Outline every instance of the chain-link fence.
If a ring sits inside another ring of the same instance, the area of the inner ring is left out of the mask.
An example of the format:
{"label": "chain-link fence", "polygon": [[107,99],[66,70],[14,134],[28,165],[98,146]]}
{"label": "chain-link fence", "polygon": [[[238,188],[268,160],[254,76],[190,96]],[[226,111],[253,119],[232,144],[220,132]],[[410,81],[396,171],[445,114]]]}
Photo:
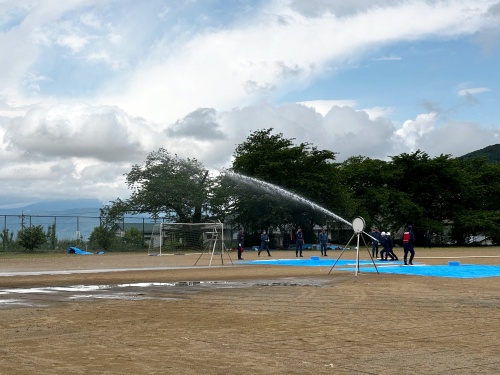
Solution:
{"label": "chain-link fence", "polygon": [[[56,216],[28,215],[23,214],[19,215],[0,215],[0,250],[6,251],[21,250],[17,240],[19,231],[26,227],[37,226],[41,226],[44,232],[47,236],[47,242],[42,247],[42,249],[49,250],[65,249],[69,246],[75,246],[87,244],[91,234],[95,228],[100,226],[102,221],[101,217],[91,216]],[[142,235],[142,241],[137,241],[137,235],[135,236],[134,247],[138,249],[147,247],[151,236],[154,219],[142,217],[124,217],[121,221],[117,222],[112,229],[115,234],[117,239],[123,239],[127,234],[131,230]],[[131,243],[123,240],[116,242],[120,249],[126,247],[130,248]]]}

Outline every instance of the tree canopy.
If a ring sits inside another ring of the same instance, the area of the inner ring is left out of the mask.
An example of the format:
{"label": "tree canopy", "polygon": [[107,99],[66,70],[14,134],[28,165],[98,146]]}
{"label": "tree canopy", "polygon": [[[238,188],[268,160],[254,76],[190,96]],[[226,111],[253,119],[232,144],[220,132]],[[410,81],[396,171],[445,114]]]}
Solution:
{"label": "tree canopy", "polygon": [[[335,153],[327,150],[319,150],[315,147],[307,143],[294,144],[294,139],[285,139],[282,133],[272,134],[273,128],[253,132],[245,141],[236,147],[231,171],[255,178],[279,186],[303,197],[331,211],[340,216],[350,214],[349,193],[338,183],[339,177],[338,169],[335,163]],[[240,184],[235,192],[235,203],[233,207],[235,218],[252,230],[275,228],[285,229],[286,225],[300,226],[304,228],[306,239],[312,240],[312,228],[314,224],[325,224],[327,220],[324,213],[317,212],[304,205],[283,196],[275,195],[271,196],[261,189],[255,186],[244,186]]]}
{"label": "tree canopy", "polygon": [[119,215],[125,212],[142,213],[147,213],[155,217],[163,215],[168,221],[200,223],[206,217],[211,187],[211,178],[208,171],[195,159],[183,159],[171,154],[166,150],[161,148],[149,154],[143,165],[134,165],[130,172],[126,174],[126,182],[131,192],[130,198],[126,200],[118,199],[104,209],[103,213],[112,221]]}
{"label": "tree canopy", "polygon": [[341,163],[336,162],[336,152],[320,149],[308,143],[297,143],[270,128],[252,132],[245,141],[236,146],[232,166],[220,175],[213,177],[203,165],[195,159],[182,159],[162,148],[150,154],[143,165],[134,165],[126,177],[126,183],[132,192],[129,199],[123,200],[119,198],[101,211],[105,218],[102,225],[108,229],[125,212],[145,213],[171,221],[182,222],[201,222],[216,218],[229,219],[237,226],[244,226],[248,236],[256,236],[262,230],[278,229],[283,233],[298,226],[303,228],[307,241],[315,240],[312,229],[315,224],[332,228],[345,225],[320,210],[315,210],[283,194],[275,194],[254,184],[243,183],[242,175],[275,185],[312,202],[350,222],[355,216],[362,216],[369,226],[376,226],[395,232],[409,224],[413,224],[418,242],[427,229],[444,242],[449,238],[461,244],[469,236],[482,233],[500,242],[500,162],[489,163],[486,158],[453,158],[449,155],[442,155],[432,158],[420,150],[391,157],[389,161],[376,160],[361,156],[352,157]]}

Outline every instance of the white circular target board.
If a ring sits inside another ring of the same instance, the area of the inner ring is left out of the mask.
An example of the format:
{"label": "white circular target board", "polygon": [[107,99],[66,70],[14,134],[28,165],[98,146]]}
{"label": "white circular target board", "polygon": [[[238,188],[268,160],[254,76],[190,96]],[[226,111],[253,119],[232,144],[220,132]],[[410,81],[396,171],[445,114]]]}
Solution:
{"label": "white circular target board", "polygon": [[355,233],[362,233],[365,227],[365,223],[364,219],[360,217],[357,217],[353,220],[352,225],[353,229]]}

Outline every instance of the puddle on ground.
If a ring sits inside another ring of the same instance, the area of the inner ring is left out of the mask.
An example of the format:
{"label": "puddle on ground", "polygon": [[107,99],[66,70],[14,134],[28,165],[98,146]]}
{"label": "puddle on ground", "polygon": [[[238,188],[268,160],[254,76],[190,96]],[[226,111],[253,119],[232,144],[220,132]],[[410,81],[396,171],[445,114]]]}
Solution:
{"label": "puddle on ground", "polygon": [[127,300],[131,301],[148,300],[155,300],[170,301],[182,299],[189,294],[197,293],[203,290],[235,288],[297,286],[321,287],[331,280],[284,278],[286,279],[272,280],[230,281],[190,281],[168,282],[153,282],[95,285],[81,285],[50,287],[16,288],[0,289],[0,309],[24,306],[40,307],[47,306],[53,303],[90,300]]}

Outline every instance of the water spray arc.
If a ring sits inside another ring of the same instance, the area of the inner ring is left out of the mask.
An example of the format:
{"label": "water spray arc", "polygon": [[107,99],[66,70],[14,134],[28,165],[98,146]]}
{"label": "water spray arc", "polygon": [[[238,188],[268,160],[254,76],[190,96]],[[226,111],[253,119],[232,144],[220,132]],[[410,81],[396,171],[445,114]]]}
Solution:
{"label": "water spray arc", "polygon": [[[256,186],[269,192],[274,194],[278,194],[308,206],[352,227],[354,232],[352,237],[342,251],[330,270],[330,273],[354,237],[357,236],[356,257],[356,269],[355,274],[359,274],[359,253],[360,239],[363,233],[374,240],[376,239],[364,231],[365,223],[364,219],[360,217],[355,218],[352,223],[343,218],[311,201],[280,187],[264,181],[259,180],[255,178],[243,175],[235,172],[227,171],[226,175],[232,179]],[[363,239],[369,255],[378,274],[379,273],[378,269],[370,252],[364,238]]]}
{"label": "water spray arc", "polygon": [[248,184],[256,185],[265,190],[269,191],[269,192],[278,194],[282,196],[287,197],[293,200],[308,206],[329,216],[350,226],[353,224],[332,212],[324,208],[313,202],[298,195],[280,187],[264,181],[259,180],[255,178],[246,176],[241,174],[228,171],[230,172],[226,172],[228,176],[233,179],[237,179]]}

